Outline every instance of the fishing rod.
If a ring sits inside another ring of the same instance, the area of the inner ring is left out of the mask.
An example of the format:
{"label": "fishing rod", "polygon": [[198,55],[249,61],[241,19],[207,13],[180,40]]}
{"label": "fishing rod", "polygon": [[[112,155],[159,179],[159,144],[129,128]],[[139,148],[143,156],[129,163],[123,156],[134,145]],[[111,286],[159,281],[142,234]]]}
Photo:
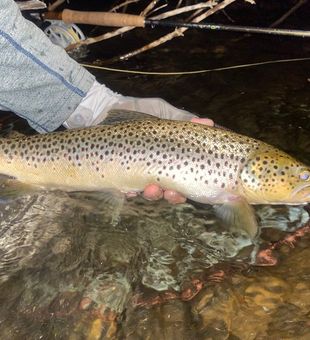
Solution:
{"label": "fishing rod", "polygon": [[220,24],[202,23],[186,22],[163,20],[158,20],[148,19],[143,16],[119,13],[101,12],[90,12],[65,9],[61,12],[46,12],[43,17],[46,19],[62,20],[66,23],[85,24],[104,26],[117,27],[130,26],[143,28],[148,27],[154,28],[156,27],[191,28],[203,30],[226,31],[230,31],[248,33],[278,35],[299,37],[306,38],[310,37],[310,31],[286,29],[265,28],[246,26],[224,25]]}

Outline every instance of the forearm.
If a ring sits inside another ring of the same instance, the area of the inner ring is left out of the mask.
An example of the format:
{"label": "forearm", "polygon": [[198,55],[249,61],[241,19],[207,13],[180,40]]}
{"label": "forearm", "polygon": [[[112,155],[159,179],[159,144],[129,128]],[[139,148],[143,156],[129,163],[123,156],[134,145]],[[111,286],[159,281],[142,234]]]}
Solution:
{"label": "forearm", "polygon": [[27,119],[34,128],[41,132],[52,131],[61,125],[76,108],[93,84],[95,79],[91,74],[69,57],[63,49],[51,43],[44,33],[33,24],[23,18],[16,4],[11,0],[0,0],[0,105]]}

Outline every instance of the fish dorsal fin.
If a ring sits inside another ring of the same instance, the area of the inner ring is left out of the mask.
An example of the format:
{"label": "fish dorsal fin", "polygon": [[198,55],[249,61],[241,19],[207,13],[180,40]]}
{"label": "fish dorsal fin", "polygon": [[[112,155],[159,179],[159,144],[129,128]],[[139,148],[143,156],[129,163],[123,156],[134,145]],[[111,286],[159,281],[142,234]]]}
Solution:
{"label": "fish dorsal fin", "polygon": [[147,120],[153,119],[155,120],[160,119],[156,117],[148,114],[136,111],[127,110],[119,109],[113,109],[108,112],[107,117],[99,124],[104,125],[111,125],[116,124],[122,122],[128,121]]}

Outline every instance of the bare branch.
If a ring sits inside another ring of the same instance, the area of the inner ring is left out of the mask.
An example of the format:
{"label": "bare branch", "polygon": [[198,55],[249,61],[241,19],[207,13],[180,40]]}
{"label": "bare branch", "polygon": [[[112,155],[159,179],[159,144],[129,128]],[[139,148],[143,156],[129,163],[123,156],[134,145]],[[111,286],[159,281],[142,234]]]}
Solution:
{"label": "bare branch", "polygon": [[285,20],[299,8],[303,5],[307,3],[309,1],[307,0],[301,0],[293,6],[290,10],[283,15],[277,20],[270,25],[271,28],[275,27],[282,23]]}
{"label": "bare branch", "polygon": [[150,12],[149,13],[149,14],[153,14],[153,13],[157,12],[163,8],[167,7],[168,5],[168,3],[166,3],[164,4],[160,6],[159,6]]}
{"label": "bare branch", "polygon": [[[95,43],[112,38],[119,35],[123,34],[129,31],[134,29],[136,27],[127,26],[126,27],[122,27],[111,32],[106,33],[96,37],[91,37],[74,44],[72,44],[67,47],[66,46],[66,51],[71,51],[82,46],[91,44]],[[142,16],[146,16],[156,5],[160,0],[152,0],[148,5],[140,14]]]}
{"label": "bare branch", "polygon": [[117,10],[122,8],[132,3],[136,3],[140,1],[138,0],[128,0],[110,9],[110,12],[116,12]]}
{"label": "bare branch", "polygon": [[151,1],[149,5],[140,13],[141,16],[145,16],[149,13],[150,13],[160,0],[154,0],[152,1]]}
{"label": "bare branch", "polygon": [[56,1],[49,5],[48,6],[48,11],[53,11],[58,7],[66,1],[64,0],[56,0]]}
{"label": "bare branch", "polygon": [[[184,33],[189,28],[177,28],[172,32],[140,48],[120,56],[117,58],[112,59],[115,60],[123,60],[128,59],[136,55],[151,49],[160,45],[176,37],[182,36]],[[234,2],[236,0],[224,0],[219,4],[210,9],[194,19],[195,20],[192,21],[197,23],[205,19],[216,12],[224,8],[228,5]]]}
{"label": "bare branch", "polygon": [[163,13],[159,15],[150,17],[150,18],[156,20],[154,19],[159,20],[174,16],[180,15],[180,14],[192,11],[199,9],[203,9],[208,7],[212,7],[216,5],[216,1],[212,0],[209,1],[205,2],[194,5],[186,6]]}
{"label": "bare branch", "polygon": [[179,8],[182,4],[183,0],[179,0],[177,5],[176,8]]}
{"label": "bare branch", "polygon": [[[87,45],[110,39],[134,29],[136,27],[129,27],[125,26],[127,27],[122,27],[113,31],[106,33],[96,37],[91,37],[72,45],[69,46],[65,49],[68,51],[75,49],[83,45]],[[194,5],[189,6],[185,6],[181,8],[169,11],[159,15],[150,18],[158,20],[178,15],[187,12],[199,9],[201,10],[208,7],[212,7],[212,6],[217,3],[213,0],[211,0],[206,2]],[[158,1],[152,1],[147,7],[150,12]],[[143,12],[145,17],[149,12],[145,9],[141,14],[141,16]],[[149,5],[154,5],[152,6]]]}

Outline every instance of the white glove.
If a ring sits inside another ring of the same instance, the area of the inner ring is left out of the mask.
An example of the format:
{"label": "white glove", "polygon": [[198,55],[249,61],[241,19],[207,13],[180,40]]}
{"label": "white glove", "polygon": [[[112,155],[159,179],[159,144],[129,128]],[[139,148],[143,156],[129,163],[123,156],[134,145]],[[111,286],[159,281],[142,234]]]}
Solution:
{"label": "white glove", "polygon": [[73,128],[90,126],[100,124],[106,117],[108,112],[113,109],[119,109],[136,111],[146,113],[163,119],[182,120],[190,120],[196,116],[187,111],[176,108],[164,100],[159,98],[139,98],[123,96],[112,91],[102,84],[102,85],[95,81],[93,85],[76,109],[63,124],[67,128]]}

